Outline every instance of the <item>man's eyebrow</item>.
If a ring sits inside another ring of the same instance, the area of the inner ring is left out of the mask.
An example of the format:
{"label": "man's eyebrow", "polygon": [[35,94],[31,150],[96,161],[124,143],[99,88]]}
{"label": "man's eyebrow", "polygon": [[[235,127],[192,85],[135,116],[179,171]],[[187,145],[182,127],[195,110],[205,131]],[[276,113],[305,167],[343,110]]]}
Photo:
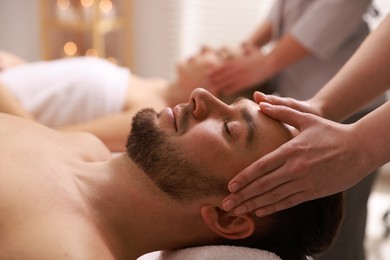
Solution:
{"label": "man's eyebrow", "polygon": [[253,141],[255,129],[254,123],[252,115],[251,115],[246,107],[243,107],[241,110],[241,114],[245,122],[246,122],[248,131],[247,136],[247,141],[246,145],[249,146],[249,144]]}
{"label": "man's eyebrow", "polygon": [[[255,126],[254,122],[253,117],[249,112],[247,108],[243,106],[240,111],[241,113],[241,115],[245,122],[246,122],[248,131],[246,141],[247,142],[246,145],[249,146],[253,139],[254,138]],[[248,99],[243,97],[239,97],[231,104],[233,105],[237,105],[245,100],[250,100]]]}

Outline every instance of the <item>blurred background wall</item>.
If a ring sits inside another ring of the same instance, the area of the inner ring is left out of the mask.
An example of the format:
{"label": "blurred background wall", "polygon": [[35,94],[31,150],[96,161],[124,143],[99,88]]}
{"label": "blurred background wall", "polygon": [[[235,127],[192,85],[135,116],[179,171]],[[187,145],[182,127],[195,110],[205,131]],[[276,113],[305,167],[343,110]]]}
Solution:
{"label": "blurred background wall", "polygon": [[[215,46],[238,43],[251,32],[261,19],[266,15],[273,0],[247,0],[241,1],[229,0],[112,0],[113,4],[123,1],[130,2],[131,14],[130,20],[131,42],[127,47],[132,49],[132,70],[139,75],[147,77],[161,77],[172,79],[173,77],[177,60],[195,52],[204,44]],[[0,0],[0,49],[15,53],[30,61],[35,61],[43,58],[41,15],[40,3],[45,0]],[[53,4],[62,0],[46,0]],[[78,0],[63,0],[73,2]]]}
{"label": "blurred background wall", "polygon": [[[198,50],[201,45],[205,44],[215,46],[238,43],[253,30],[256,25],[265,17],[274,0],[162,0],[123,0],[130,2],[130,16],[129,23],[131,43],[124,47],[131,48],[132,70],[137,74],[148,77],[163,77],[172,79],[176,61]],[[0,0],[0,49],[15,53],[30,61],[42,60],[42,45],[39,0]],[[384,15],[390,11],[390,0],[374,0],[375,5],[380,11],[379,18],[368,18],[374,28]],[[121,0],[112,0],[114,3]]]}
{"label": "blurred background wall", "polygon": [[40,33],[39,20],[39,7],[38,0],[0,0],[0,49],[11,51],[31,61],[37,60],[41,59]]}

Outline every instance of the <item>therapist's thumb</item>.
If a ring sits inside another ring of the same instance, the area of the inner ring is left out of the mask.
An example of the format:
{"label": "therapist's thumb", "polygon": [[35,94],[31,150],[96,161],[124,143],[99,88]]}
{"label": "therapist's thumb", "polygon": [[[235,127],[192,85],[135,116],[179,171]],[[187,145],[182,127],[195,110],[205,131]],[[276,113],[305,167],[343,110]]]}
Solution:
{"label": "therapist's thumb", "polygon": [[303,113],[289,107],[277,105],[273,105],[265,102],[260,102],[259,106],[261,111],[268,116],[276,120],[280,121],[296,128],[296,129],[300,129],[304,126],[308,119],[311,115],[307,113]]}

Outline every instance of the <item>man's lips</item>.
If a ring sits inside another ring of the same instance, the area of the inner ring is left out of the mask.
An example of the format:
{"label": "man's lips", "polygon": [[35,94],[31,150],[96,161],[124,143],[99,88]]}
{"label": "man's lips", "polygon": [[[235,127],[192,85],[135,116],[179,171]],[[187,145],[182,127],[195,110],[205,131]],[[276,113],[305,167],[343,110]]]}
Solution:
{"label": "man's lips", "polygon": [[166,108],[168,109],[166,110],[170,120],[172,123],[173,127],[176,131],[178,130],[177,125],[176,115],[174,109],[170,108]]}
{"label": "man's lips", "polygon": [[180,109],[178,105],[176,105],[172,110],[174,121],[174,125],[176,129],[177,132],[179,128],[178,123],[179,113]]}
{"label": "man's lips", "polygon": [[160,121],[162,118],[162,122],[168,123],[168,127],[173,126],[171,127],[177,131],[176,118],[175,114],[174,113],[172,108],[168,107],[165,107],[158,115],[157,113],[157,118],[160,118]]}

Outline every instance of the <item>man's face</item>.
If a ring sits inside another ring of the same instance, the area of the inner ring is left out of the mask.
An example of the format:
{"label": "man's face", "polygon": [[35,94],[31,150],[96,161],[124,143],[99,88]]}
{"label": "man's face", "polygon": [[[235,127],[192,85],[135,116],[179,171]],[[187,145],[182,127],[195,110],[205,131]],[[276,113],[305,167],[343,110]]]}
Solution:
{"label": "man's face", "polygon": [[[137,115],[133,121],[132,133],[129,138],[128,147],[130,157],[153,179],[165,172],[165,177],[161,181],[173,182],[167,176],[173,175],[187,179],[195,176],[195,180],[200,175],[204,176],[203,182],[214,181],[216,185],[225,184],[237,173],[254,161],[273,150],[292,137],[290,133],[282,124],[267,117],[260,112],[257,104],[247,99],[240,99],[231,105],[227,105],[203,89],[196,89],[192,93],[188,103],[178,105],[173,108],[166,108],[158,114],[150,110],[145,110]],[[189,189],[196,190],[193,179],[189,183]],[[225,187],[219,193],[227,192]],[[182,175],[186,171],[186,178]]]}

